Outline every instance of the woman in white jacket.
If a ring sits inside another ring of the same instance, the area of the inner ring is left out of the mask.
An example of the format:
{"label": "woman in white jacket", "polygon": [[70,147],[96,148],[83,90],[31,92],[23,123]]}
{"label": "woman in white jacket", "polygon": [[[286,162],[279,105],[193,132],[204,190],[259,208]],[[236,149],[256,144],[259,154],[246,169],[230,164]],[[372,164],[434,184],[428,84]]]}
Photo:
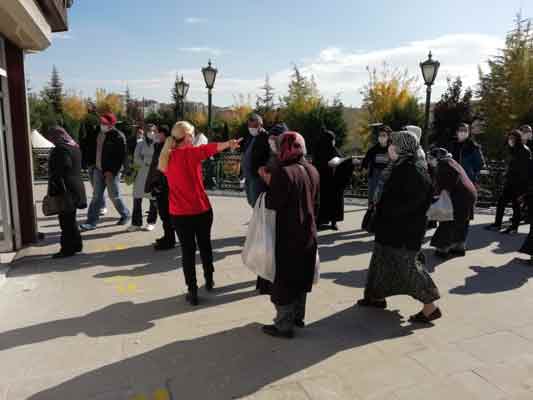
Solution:
{"label": "woman in white jacket", "polygon": [[[128,229],[129,233],[142,230],[143,220],[142,205],[142,201],[145,196],[150,196],[145,193],[145,185],[154,153],[154,141],[156,126],[151,126],[147,131],[143,140],[139,141],[136,146],[134,154],[134,167],[137,171],[137,173],[133,187],[133,203],[132,224]],[[157,209],[155,200],[150,198],[150,207],[146,225],[144,230],[149,231],[154,230],[157,217]]]}

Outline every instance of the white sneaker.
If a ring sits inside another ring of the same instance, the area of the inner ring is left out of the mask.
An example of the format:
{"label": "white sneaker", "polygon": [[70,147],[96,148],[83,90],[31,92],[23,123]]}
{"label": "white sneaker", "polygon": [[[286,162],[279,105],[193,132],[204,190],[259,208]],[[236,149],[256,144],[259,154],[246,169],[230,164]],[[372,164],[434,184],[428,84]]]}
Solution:
{"label": "white sneaker", "polygon": [[134,225],[132,225],[127,228],[127,232],[137,232],[142,230],[142,227]]}
{"label": "white sneaker", "polygon": [[103,216],[107,214],[108,210],[107,208],[102,208],[99,213],[101,217],[102,216]]}
{"label": "white sneaker", "polygon": [[155,229],[155,225],[151,224],[147,224],[143,229],[145,231],[151,232],[152,231]]}

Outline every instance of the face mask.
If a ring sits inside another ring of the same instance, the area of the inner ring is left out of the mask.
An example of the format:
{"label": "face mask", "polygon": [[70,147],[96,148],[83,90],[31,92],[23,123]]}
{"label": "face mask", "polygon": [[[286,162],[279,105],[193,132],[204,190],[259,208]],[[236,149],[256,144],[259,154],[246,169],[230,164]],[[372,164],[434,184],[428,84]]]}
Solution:
{"label": "face mask", "polygon": [[429,165],[433,167],[437,167],[438,161],[436,160],[438,159],[432,158],[428,160]]}
{"label": "face mask", "polygon": [[259,134],[259,129],[257,128],[249,128],[249,131],[250,135],[255,137],[256,136]]}
{"label": "face mask", "polygon": [[396,161],[398,158],[399,157],[394,146],[389,146],[388,151],[389,157],[391,161]]}
{"label": "face mask", "polygon": [[509,147],[513,148],[515,144],[514,141],[510,140],[508,142]]}
{"label": "face mask", "polygon": [[148,133],[147,131],[146,137],[151,140],[154,140],[154,136],[155,136],[154,132],[150,131]]}
{"label": "face mask", "polygon": [[384,137],[379,137],[378,139],[379,143],[382,147],[386,147],[388,142],[388,139]]}
{"label": "face mask", "polygon": [[463,142],[469,137],[468,132],[464,131],[458,131],[457,134],[458,140],[459,142]]}
{"label": "face mask", "polygon": [[105,133],[109,131],[110,129],[110,127],[106,125],[101,124],[100,127],[102,132]]}

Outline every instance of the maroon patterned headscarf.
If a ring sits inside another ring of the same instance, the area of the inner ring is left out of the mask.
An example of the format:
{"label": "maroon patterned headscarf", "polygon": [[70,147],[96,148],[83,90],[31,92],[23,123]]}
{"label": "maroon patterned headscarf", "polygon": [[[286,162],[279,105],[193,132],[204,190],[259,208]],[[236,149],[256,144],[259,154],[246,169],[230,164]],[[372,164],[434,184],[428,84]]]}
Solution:
{"label": "maroon patterned headscarf", "polygon": [[45,137],[56,146],[61,145],[66,145],[78,148],[80,146],[76,142],[66,131],[66,130],[58,126],[50,129],[46,132]]}
{"label": "maroon patterned headscarf", "polygon": [[281,162],[286,163],[292,163],[300,161],[306,154],[306,145],[305,140],[299,133],[295,132],[285,132],[280,137],[280,152],[279,157]]}

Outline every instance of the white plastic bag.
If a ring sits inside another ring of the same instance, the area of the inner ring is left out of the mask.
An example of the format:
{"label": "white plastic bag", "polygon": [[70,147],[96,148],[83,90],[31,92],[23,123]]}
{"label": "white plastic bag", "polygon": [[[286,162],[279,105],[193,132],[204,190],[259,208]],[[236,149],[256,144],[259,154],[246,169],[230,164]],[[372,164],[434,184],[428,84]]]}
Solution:
{"label": "white plastic bag", "polygon": [[265,201],[266,194],[264,193],[257,199],[249,225],[245,243],[242,254],[242,259],[245,266],[260,277],[274,283],[275,273],[275,250],[276,212],[266,208]]}
{"label": "white plastic bag", "polygon": [[432,221],[446,222],[454,220],[454,211],[452,202],[449,193],[445,190],[443,190],[440,195],[438,200],[432,204],[427,213],[428,219]]}
{"label": "white plastic bag", "polygon": [[317,284],[319,282],[320,276],[320,258],[319,253],[317,248],[316,258],[315,269],[314,273],[313,284]]}

